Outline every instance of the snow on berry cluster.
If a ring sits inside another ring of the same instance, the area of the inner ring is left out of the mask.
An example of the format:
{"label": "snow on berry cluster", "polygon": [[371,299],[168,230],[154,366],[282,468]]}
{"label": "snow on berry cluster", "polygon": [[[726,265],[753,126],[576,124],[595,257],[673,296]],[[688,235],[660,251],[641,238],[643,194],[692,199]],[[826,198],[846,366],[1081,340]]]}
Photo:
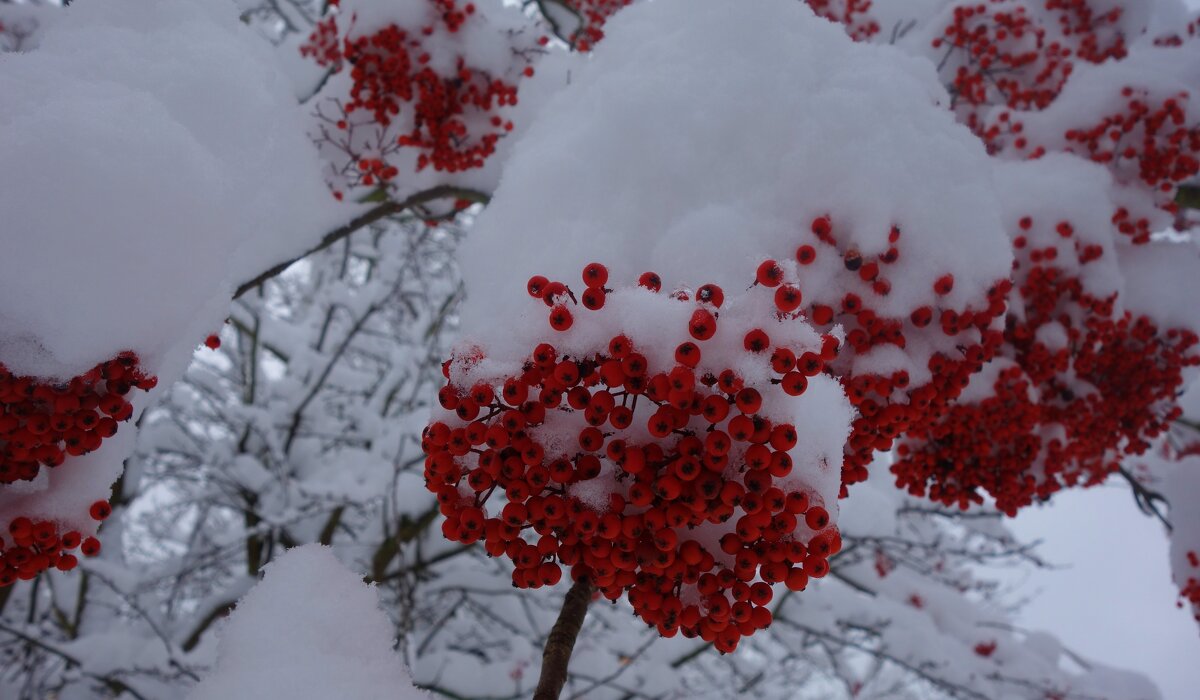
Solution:
{"label": "snow on berry cluster", "polygon": [[1200,112],[1192,97],[1200,87],[1200,44],[1190,42],[1175,48],[1141,48],[1122,61],[1080,67],[1057,100],[1046,110],[1035,113],[997,111],[990,119],[984,136],[1010,156],[1036,158],[1047,152],[1062,151],[1073,153],[1107,166],[1117,181],[1139,195],[1128,204],[1129,214],[1122,231],[1141,243],[1164,221],[1154,219],[1158,208],[1173,212],[1176,188],[1200,174]]}
{"label": "snow on berry cluster", "polygon": [[[537,343],[520,366],[488,361],[486,349],[464,348],[447,365],[448,382],[439,395],[442,408],[455,413],[433,423],[425,433],[427,484],[441,502],[446,537],[466,544],[482,540],[488,553],[514,561],[513,583],[521,588],[557,584],[566,565],[575,579],[587,577],[611,600],[626,594],[636,613],[665,636],[701,637],[726,653],[735,649],[740,638],[770,624],[771,584],[784,583],[794,591],[828,572],[827,558],[841,547],[835,526],[837,459],[845,429],[818,434],[829,421],[792,422],[840,400],[836,384],[820,372],[837,355],[838,339],[817,334],[795,315],[778,309],[776,292],[761,287],[729,297],[714,284],[665,292],[658,274],[642,273],[636,286],[608,288],[608,268],[594,262],[583,269],[580,293],[562,282],[535,275],[526,289],[548,312],[551,341]],[[802,400],[812,380],[819,385],[814,398]],[[652,340],[642,329],[649,323],[658,326]],[[654,309],[653,318],[635,318]]]}
{"label": "snow on berry cluster", "polygon": [[[949,298],[955,287],[955,273],[947,272],[926,280],[903,278],[913,274],[904,259],[907,252],[901,226],[893,225],[887,233],[885,251],[864,257],[857,243],[839,243],[839,232],[830,217],[818,217],[800,236],[793,261],[766,260],[758,266],[756,283],[775,289],[775,301],[780,313],[800,313],[819,328],[844,330],[846,349],[839,360],[830,363],[830,373],[839,378],[857,412],[846,447],[842,495],[848,495],[847,485],[864,481],[876,453],[891,450],[894,440],[906,431],[937,419],[999,348],[1003,335],[992,325],[1006,312],[1005,300],[1011,285],[1007,279],[997,278],[984,294],[955,304]],[[905,297],[921,303],[903,316],[886,302],[891,294],[893,274]],[[922,231],[909,232],[906,237],[919,239]],[[914,289],[924,280],[926,290]]]}
{"label": "snow on berry cluster", "polygon": [[[1111,58],[1120,59],[1126,55],[1125,34],[1125,8],[1118,3],[1092,0],[1047,0],[1043,2],[1026,2],[1010,0],[989,0],[985,2],[956,2],[947,10],[948,18],[940,34],[929,41],[930,48],[937,54],[941,73],[948,82],[957,109],[970,126],[977,128],[978,108],[993,105],[1005,105],[1012,109],[1033,110],[1044,109],[1056,98],[1079,61],[1099,63]],[[1099,11],[1101,4],[1109,9]]]}
{"label": "snow on berry cluster", "polygon": [[[1190,367],[1200,364],[1194,323],[1179,328],[1156,317],[1155,305],[1141,305],[1123,295],[1125,284],[1118,259],[1117,226],[1097,203],[1110,200],[1113,183],[1104,169],[1061,154],[1030,163],[1000,164],[996,180],[1008,218],[1015,251],[1014,292],[1000,356],[975,378],[961,400],[942,420],[911,429],[893,467],[899,484],[915,494],[960,507],[982,502],[984,493],[994,498],[998,508],[1009,514],[1066,486],[1098,484],[1116,469],[1122,456],[1144,454],[1180,413],[1175,401]],[[1043,195],[1048,187],[1056,188],[1052,202]]]}
{"label": "snow on berry cluster", "polygon": [[816,15],[842,24],[851,38],[861,41],[870,39],[880,33],[880,24],[871,14],[872,0],[805,0],[806,4],[811,8]]}
{"label": "snow on berry cluster", "polygon": [[[1179,604],[1189,606],[1198,622],[1200,619],[1200,508],[1196,507],[1194,496],[1200,489],[1200,458],[1193,454],[1176,454],[1174,459],[1163,459],[1157,470],[1166,472],[1161,491],[1170,499],[1171,540],[1170,556],[1174,580],[1179,589]],[[1189,440],[1194,448],[1196,437],[1195,431],[1190,431]]]}
{"label": "snow on berry cluster", "polygon": [[955,98],[955,112],[997,153],[1016,158],[1038,158],[1049,152],[1066,151],[1108,166],[1118,181],[1142,191],[1127,232],[1143,239],[1155,207],[1174,212],[1173,195],[1178,185],[1200,174],[1200,133],[1196,128],[1198,116],[1189,96],[1200,87],[1196,44],[1182,42],[1170,48],[1153,48],[1140,41],[1147,29],[1148,5],[1075,1],[1035,3],[999,0],[988,4],[955,6],[953,21],[942,36],[930,39],[932,55]]}
{"label": "snow on berry cluster", "polygon": [[11,166],[0,170],[0,248],[0,492],[0,526],[8,579],[53,566],[70,568],[69,550],[82,545],[84,555],[98,551],[94,504],[108,497],[133,447],[133,427],[117,431],[118,423],[135,418],[159,378],[164,386],[182,373],[199,339],[223,320],[236,285],[308,248],[344,215],[326,194],[317,154],[305,135],[304,121],[268,46],[221,3],[112,1],[59,7],[37,33],[37,50],[0,53],[0,163]]}
{"label": "snow on berry cluster", "polygon": [[[845,482],[861,481],[873,453],[886,448],[907,425],[937,413],[994,351],[1011,262],[1011,246],[1003,230],[982,144],[939,106],[946,99],[929,64],[888,47],[852,42],[835,26],[800,6],[772,8],[772,23],[755,12],[744,18],[724,4],[705,2],[683,11],[673,4],[636,4],[611,19],[609,36],[573,74],[572,85],[552,98],[509,162],[499,189],[462,253],[470,297],[462,315],[464,333],[495,357],[526,356],[531,349],[509,342],[513,321],[528,312],[502,283],[547,271],[564,279],[592,259],[609,260],[614,278],[631,279],[650,267],[667,279],[707,279],[728,293],[756,283],[769,289],[775,312],[797,317],[842,341],[840,356],[820,370],[841,380],[860,412],[845,461]],[[717,40],[746,45],[747,56],[733,60],[704,49]],[[660,26],[680,27],[669,42],[636,20],[653,15]],[[680,116],[677,104],[706,94],[706,108]],[[751,59],[780,69],[746,78]],[[602,124],[587,117],[601,99],[607,112]],[[869,116],[881,108],[904,117],[880,122]],[[628,149],[605,148],[609,142],[626,142]],[[787,89],[776,83],[778,75],[789,75]],[[705,171],[703,180],[679,175]],[[758,269],[757,279],[737,272]]]}
{"label": "snow on berry cluster", "polygon": [[[991,152],[1010,158],[1034,159],[1055,151],[1073,152],[1110,167],[1117,179],[1141,193],[1131,202],[1127,234],[1145,238],[1149,229],[1169,223],[1157,209],[1173,213],[1176,187],[1200,173],[1200,132],[1191,96],[1200,86],[1196,43],[1183,38],[1195,35],[1195,23],[1150,3],[1131,3],[1120,0],[966,0],[948,3],[928,20],[896,23],[905,30],[901,45],[933,62],[952,97],[951,105],[957,116],[986,142]],[[853,23],[846,30],[858,35]],[[847,19],[826,15],[845,24]]]}
{"label": "snow on berry cluster", "polygon": [[406,174],[425,170],[452,173],[481,168],[495,152],[499,141],[513,130],[512,109],[518,102],[517,81],[534,74],[533,63],[541,51],[535,34],[519,22],[522,16],[492,0],[424,0],[401,5],[363,0],[331,5],[332,14],[318,22],[301,52],[332,71],[345,73],[327,93],[342,95],[318,106],[319,143],[330,162],[329,177],[338,197],[349,187],[385,187],[402,172]]}
{"label": "snow on berry cluster", "polygon": [[574,49],[581,52],[590,51],[604,36],[603,25],[618,11],[631,4],[634,0],[541,0],[538,4],[543,15],[555,30],[559,37],[570,42]]}

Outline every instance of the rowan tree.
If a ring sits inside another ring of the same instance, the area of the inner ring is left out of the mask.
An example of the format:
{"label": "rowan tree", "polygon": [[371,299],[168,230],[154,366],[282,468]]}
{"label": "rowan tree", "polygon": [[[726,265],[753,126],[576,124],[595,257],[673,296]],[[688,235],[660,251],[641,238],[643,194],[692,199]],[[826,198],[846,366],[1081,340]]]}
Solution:
{"label": "rowan tree", "polygon": [[1003,520],[1062,491],[1120,479],[1170,536],[1179,603],[1200,610],[1200,503],[1192,383],[1199,363],[1195,231],[1200,151],[1198,22],[1178,1],[1068,0],[537,0],[323,0],[0,3],[0,212],[0,694],[19,698],[424,697],[473,698],[876,697],[1149,698],[1157,695],[1150,680],[1077,657],[1047,635],[1016,627],[997,570],[1047,565]]}

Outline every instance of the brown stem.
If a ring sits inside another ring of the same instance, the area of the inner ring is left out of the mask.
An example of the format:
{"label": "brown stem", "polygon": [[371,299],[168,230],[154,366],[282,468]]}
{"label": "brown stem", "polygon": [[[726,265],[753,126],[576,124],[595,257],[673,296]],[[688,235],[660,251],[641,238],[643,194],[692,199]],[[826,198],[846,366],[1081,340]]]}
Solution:
{"label": "brown stem", "polygon": [[279,263],[239,286],[234,294],[234,298],[240,297],[247,292],[281,273],[295,262],[313,253],[326,248],[358,230],[393,215],[437,200],[450,198],[461,199],[476,203],[487,203],[489,196],[484,193],[472,190],[450,186],[438,186],[415,194],[403,201],[399,202],[388,200],[381,203],[344,225],[327,233],[318,244],[298,257]]}
{"label": "brown stem", "polygon": [[560,614],[547,639],[543,654],[543,661],[539,681],[532,700],[558,700],[563,687],[566,683],[568,667],[576,640],[583,623],[595,587],[586,576],[575,582],[567,594]]}

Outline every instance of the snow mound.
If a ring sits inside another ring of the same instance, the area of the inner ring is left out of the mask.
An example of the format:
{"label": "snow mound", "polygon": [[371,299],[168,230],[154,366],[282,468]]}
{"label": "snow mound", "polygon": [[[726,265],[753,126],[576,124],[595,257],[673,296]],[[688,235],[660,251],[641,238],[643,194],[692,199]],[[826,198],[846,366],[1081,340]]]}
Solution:
{"label": "snow mound", "polygon": [[380,608],[374,591],[363,584],[359,576],[345,569],[326,546],[308,545],[294,549],[267,567],[265,578],[244,597],[221,632],[216,667],[189,695],[189,700],[226,700],[230,698],[255,698],[259,700],[327,700],[331,698],[352,698],[356,700],[427,700],[428,694],[414,688],[399,656],[392,650],[393,628]]}

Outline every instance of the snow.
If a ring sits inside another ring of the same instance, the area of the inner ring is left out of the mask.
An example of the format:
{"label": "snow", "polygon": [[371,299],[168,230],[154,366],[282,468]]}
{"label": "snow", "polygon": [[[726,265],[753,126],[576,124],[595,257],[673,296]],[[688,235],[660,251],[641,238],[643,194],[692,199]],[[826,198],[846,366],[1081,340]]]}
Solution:
{"label": "snow", "polygon": [[[181,374],[198,342],[220,327],[235,288],[264,269],[307,250],[327,230],[353,214],[353,208],[337,206],[320,179],[317,153],[305,136],[303,116],[268,47],[237,19],[236,8],[229,2],[112,0],[80,3],[62,10],[40,36],[40,47],[27,53],[0,53],[0,162],[7,164],[0,174],[0,248],[0,362],[15,374],[62,379],[74,377],[128,349],[138,353],[143,368],[167,387]],[[86,505],[106,495],[133,443],[121,438],[54,471],[38,488],[0,496],[0,523],[18,514],[38,515],[93,529]],[[140,412],[146,397],[133,397]]]}
{"label": "snow", "polygon": [[[1115,252],[1118,233],[1112,222],[1113,207],[1097,204],[1110,200],[1118,189],[1106,168],[1070,154],[1053,153],[1033,161],[997,161],[995,165],[997,192],[1004,213],[1006,229],[1012,239],[1024,237],[1027,251],[1054,248],[1057,254],[1054,265],[1066,274],[1080,277],[1086,292],[1100,299],[1121,293],[1124,287]],[[1080,264],[1076,253],[1077,245],[1095,245],[1102,251],[1100,257],[1086,264]],[[1073,232],[1070,237],[1061,236],[1056,229],[1061,222],[1070,223]],[[1019,223],[1026,216],[1032,221],[1029,229],[1022,228]],[[1046,192],[1054,192],[1054,197],[1047,197]]]}
{"label": "snow", "polygon": [[1126,279],[1125,303],[1128,308],[1151,317],[1163,327],[1172,328],[1200,329],[1200,309],[1194,301],[1200,297],[1200,276],[1196,273],[1200,265],[1200,253],[1194,243],[1160,240],[1139,246],[1122,246],[1119,251],[1121,269]]}
{"label": "snow", "polygon": [[[854,45],[835,27],[798,4],[772,0],[750,13],[734,3],[706,0],[694,3],[664,1],[636,4],[614,17],[591,58],[579,58],[569,86],[551,97],[505,167],[499,189],[461,254],[469,293],[462,324],[477,335],[506,324],[525,307],[523,283],[532,273],[572,281],[587,262],[604,261],[615,280],[632,280],[647,269],[660,273],[666,288],[712,282],[732,291],[753,282],[753,269],[767,256],[789,263],[812,219],[829,214],[840,242],[868,256],[885,251],[892,224],[903,228],[902,273],[894,276],[892,293],[879,302],[880,314],[903,315],[923,303],[932,280],[949,271],[959,280],[947,302],[954,304],[980,298],[993,281],[1007,276],[1010,258],[981,145],[940,106],[948,100],[929,64],[888,47]],[[841,299],[839,286],[808,270],[803,280],[806,294]],[[713,52],[712,45],[739,48]]]}
{"label": "snow", "polygon": [[211,674],[202,680],[188,696],[189,700],[224,700],[228,698],[254,698],[264,700],[326,700],[339,697],[360,700],[427,700],[429,695],[412,687],[412,682],[399,657],[392,649],[393,627],[379,606],[375,591],[362,583],[360,577],[341,566],[328,547],[308,545],[293,549],[267,567],[264,579],[246,594],[219,633],[218,660]]}
{"label": "snow", "polygon": [[0,107],[0,161],[16,165],[0,174],[0,206],[6,214],[0,270],[0,356],[12,372],[69,378],[125,349],[135,350],[150,370],[180,369],[195,345],[219,325],[234,287],[269,265],[301,251],[341,217],[321,183],[314,149],[305,140],[300,112],[261,40],[239,24],[232,4],[179,0],[152,4],[121,0],[71,6],[45,35],[37,52],[0,55],[0,90],[8,97]]}

